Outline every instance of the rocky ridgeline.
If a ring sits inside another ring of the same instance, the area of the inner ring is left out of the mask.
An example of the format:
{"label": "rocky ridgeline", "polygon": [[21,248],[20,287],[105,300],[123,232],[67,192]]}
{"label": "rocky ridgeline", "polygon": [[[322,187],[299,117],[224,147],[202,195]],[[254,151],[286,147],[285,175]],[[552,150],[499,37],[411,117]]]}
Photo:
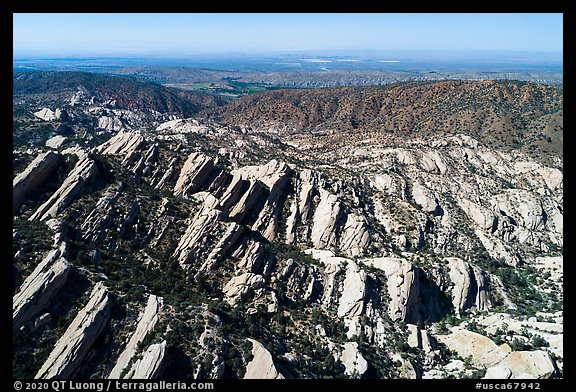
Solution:
{"label": "rocky ridgeline", "polygon": [[[13,182],[15,216],[24,208],[30,221],[61,220],[73,230],[76,246],[126,262],[118,252],[129,244],[131,256],[149,274],[162,274],[166,264],[188,277],[185,284],[195,288],[209,283],[206,296],[186,307],[174,301],[171,287],[134,283],[145,295],[129,297],[130,285],[117,285],[97,256],[81,266],[67,255],[63,233],[23,282],[13,297],[13,332],[24,330],[37,322],[76,269],[94,283],[92,294],[62,335],[36,374],[36,378],[68,378],[85,371],[84,365],[94,359],[95,343],[109,324],[122,331],[101,374],[110,378],[159,378],[169,373],[179,345],[188,344],[189,373],[196,378],[222,378],[234,367],[236,378],[294,378],[301,368],[311,368],[312,358],[298,339],[307,338],[326,354],[328,367],[348,377],[369,377],[376,367],[389,366],[389,376],[412,378],[478,377],[491,378],[549,378],[561,375],[563,352],[562,310],[523,315],[513,312],[521,299],[499,270],[513,271],[532,268],[532,287],[562,302],[563,176],[559,168],[546,166],[523,155],[496,151],[465,135],[399,142],[391,137],[387,146],[376,140],[323,150],[292,140],[290,145],[257,129],[222,127],[189,119],[175,119],[153,126],[154,132],[129,129],[142,120],[128,109],[96,108],[80,92],[73,97],[74,107],[87,111],[111,137],[89,151],[78,147],[58,152],[41,152]],[[76,164],[53,193],[35,203],[30,196],[51,181],[64,156],[77,154]],[[264,333],[230,333],[230,321],[221,318],[238,316],[272,318]],[[133,320],[111,320],[111,308],[127,306],[124,299],[138,303]],[[186,313],[186,343],[172,340],[170,332],[178,327]],[[55,112],[46,109],[33,114],[44,121],[57,121]],[[290,330],[277,337],[267,329],[273,324]],[[96,192],[86,195],[86,186],[95,182]],[[422,355],[405,354],[408,346]],[[214,300],[226,309],[212,309]]]}
{"label": "rocky ridgeline", "polygon": [[105,286],[100,281],[93,289],[88,302],[82,309],[74,319],[65,332],[60,338],[44,364],[37,373],[35,378],[72,378],[89,352],[92,346],[108,322],[110,315],[110,296]]}

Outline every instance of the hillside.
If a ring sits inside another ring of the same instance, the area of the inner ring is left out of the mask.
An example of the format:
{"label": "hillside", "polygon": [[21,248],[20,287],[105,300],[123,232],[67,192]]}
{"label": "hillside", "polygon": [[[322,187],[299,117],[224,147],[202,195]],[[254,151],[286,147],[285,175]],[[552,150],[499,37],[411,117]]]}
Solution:
{"label": "hillside", "polygon": [[183,116],[190,116],[203,109],[222,105],[226,102],[222,98],[207,94],[186,91],[161,86],[161,85],[128,77],[79,72],[20,72],[14,74],[13,83],[13,96],[26,95],[39,95],[45,103],[64,96],[69,97],[78,91],[95,96],[102,101],[115,101],[118,107],[133,109],[143,109],[152,110],[162,113],[174,113]]}
{"label": "hillside", "polygon": [[[483,378],[563,378],[563,220],[562,89],[515,82],[463,82],[413,83],[376,88],[270,91],[249,95],[217,108],[211,104],[193,118],[156,109],[186,107],[185,96],[140,81],[102,77],[102,85],[85,83],[83,74],[70,76],[16,76],[13,118],[13,377],[18,378],[166,378],[211,379],[262,378],[376,378],[380,379]],[[111,91],[119,79],[128,85],[121,91]]]}
{"label": "hillside", "polygon": [[269,91],[245,96],[224,107],[205,111],[202,115],[227,124],[244,124],[256,128],[278,128],[297,133],[324,132],[346,133],[348,138],[351,132],[363,137],[367,134],[385,136],[391,134],[407,137],[429,137],[451,135],[460,133],[480,138],[485,143],[499,149],[519,148],[533,155],[540,153],[562,155],[563,135],[562,129],[563,113],[563,99],[562,88],[546,86],[532,83],[503,81],[499,82],[444,81],[435,83],[406,83],[384,87],[360,88],[330,88],[326,89]]}

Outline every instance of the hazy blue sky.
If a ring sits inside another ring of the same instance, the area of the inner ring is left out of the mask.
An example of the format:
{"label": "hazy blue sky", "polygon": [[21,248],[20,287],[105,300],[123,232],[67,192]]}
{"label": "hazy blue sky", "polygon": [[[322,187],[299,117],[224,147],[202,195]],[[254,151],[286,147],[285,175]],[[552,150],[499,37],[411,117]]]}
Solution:
{"label": "hazy blue sky", "polygon": [[35,52],[41,54],[58,56],[75,54],[90,55],[125,55],[158,54],[163,55],[213,51],[228,51],[245,52],[258,51],[325,50],[468,50],[542,51],[561,52],[563,43],[563,14],[59,14],[13,14],[13,47],[15,55]]}

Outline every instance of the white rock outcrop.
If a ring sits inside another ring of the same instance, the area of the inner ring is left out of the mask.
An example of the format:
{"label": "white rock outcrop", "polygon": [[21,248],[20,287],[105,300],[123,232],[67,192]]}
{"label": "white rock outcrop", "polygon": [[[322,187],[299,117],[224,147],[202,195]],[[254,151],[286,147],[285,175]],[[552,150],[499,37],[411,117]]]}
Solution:
{"label": "white rock outcrop", "polygon": [[253,359],[247,364],[245,373],[243,377],[245,379],[284,379],[285,377],[278,370],[275,365],[271,353],[260,343],[253,339],[246,339],[252,343],[252,351]]}
{"label": "white rock outcrop", "polygon": [[27,166],[25,170],[16,176],[13,180],[13,209],[17,210],[27,197],[29,193],[35,191],[46,182],[57,169],[60,163],[60,154],[51,151],[40,154]]}
{"label": "white rock outcrop", "polygon": [[454,350],[463,358],[471,357],[474,364],[478,366],[486,367],[490,367],[500,363],[511,352],[511,348],[506,344],[498,346],[491,339],[487,337],[460,327],[452,327],[449,335],[434,335],[438,341],[447,345],[450,349]]}
{"label": "white rock outcrop", "polygon": [[370,236],[366,219],[363,216],[353,213],[347,215],[346,223],[344,224],[341,235],[339,248],[349,256],[354,257],[360,255],[370,244]]}
{"label": "white rock outcrop", "polygon": [[162,134],[172,134],[193,133],[204,134],[209,133],[212,129],[211,127],[200,123],[194,119],[186,118],[188,119],[177,119],[168,121],[161,124],[156,128],[156,132]]}
{"label": "white rock outcrop", "polygon": [[25,280],[16,294],[13,298],[13,331],[15,331],[27,322],[32,320],[39,315],[41,311],[45,309],[58,292],[64,285],[68,278],[72,268],[69,262],[63,257],[56,259],[59,254],[58,249],[50,252]]}
{"label": "white rock outcrop", "polygon": [[236,276],[229,280],[223,288],[223,292],[226,296],[225,300],[231,305],[233,306],[250,294],[255,290],[264,286],[265,280],[261,275],[252,273],[243,273],[242,275]]}
{"label": "white rock outcrop", "polygon": [[181,265],[185,265],[192,264],[201,254],[206,253],[205,247],[211,232],[214,233],[222,216],[222,212],[219,208],[219,200],[207,192],[202,195],[205,196],[202,206],[192,219],[184,234],[180,239],[177,247],[174,252],[174,256],[178,259]]}
{"label": "white rock outcrop", "polygon": [[358,343],[354,342],[346,342],[343,347],[343,350],[340,357],[340,360],[345,367],[345,374],[349,375],[354,375],[358,377],[362,375],[367,371],[368,367],[368,363],[362,355],[358,349]]}
{"label": "white rock outcrop", "polygon": [[412,187],[412,195],[416,203],[421,206],[424,211],[430,213],[436,213],[440,207],[434,195],[426,186],[419,182],[415,182]]}
{"label": "white rock outcrop", "polygon": [[488,368],[483,378],[484,379],[507,379],[511,378],[512,374],[512,371],[507,367],[501,365],[497,365]]}
{"label": "white rock outcrop", "polygon": [[57,135],[50,138],[45,142],[45,146],[55,149],[59,149],[61,147],[66,143],[67,143],[68,139],[67,137],[59,135]]}
{"label": "white rock outcrop", "polygon": [[337,313],[338,317],[350,317],[359,316],[362,314],[364,307],[364,299],[366,292],[366,273],[357,266],[353,261],[349,260],[347,265],[346,274],[343,287],[343,291],[339,301],[339,304]]}
{"label": "white rock outcrop", "polygon": [[108,291],[101,281],[94,286],[88,302],[80,311],[69,326],[66,331],[57,342],[53,350],[36,375],[35,379],[44,378],[48,379],[55,378],[60,379],[72,378],[80,366],[96,340],[108,322],[110,314],[110,307],[111,303]]}
{"label": "white rock outcrop", "polygon": [[174,195],[177,196],[192,194],[200,190],[201,188],[216,169],[213,159],[201,153],[191,153],[188,157],[181,170],[174,188]]}
{"label": "white rock outcrop", "polygon": [[48,108],[44,108],[32,114],[36,117],[46,121],[53,121],[58,120],[61,116],[57,116],[55,112]]}
{"label": "white rock outcrop", "polygon": [[479,267],[471,265],[459,258],[453,257],[443,259],[448,262],[450,280],[453,284],[452,293],[452,301],[457,314],[473,306],[480,310],[485,310],[489,308],[488,297],[488,287],[487,280],[484,273]]}
{"label": "white rock outcrop", "polygon": [[527,374],[539,379],[546,379],[551,377],[555,372],[555,368],[554,363],[546,351],[538,350],[540,351],[524,351],[512,352],[497,365],[510,369],[512,374],[511,378],[524,378],[523,375]]}
{"label": "white rock outcrop", "polygon": [[311,236],[311,240],[315,248],[328,248],[336,244],[336,228],[341,212],[341,203],[336,195],[332,194],[326,190],[320,188],[320,201],[314,213]]}
{"label": "white rock outcrop", "polygon": [[143,312],[140,316],[135,331],[131,336],[124,349],[118,358],[114,367],[108,376],[109,379],[117,379],[121,378],[122,373],[128,366],[131,360],[137,353],[138,346],[154,328],[158,322],[163,305],[163,298],[155,295],[150,295],[148,299],[147,304]]}
{"label": "white rock outcrop", "polygon": [[155,379],[160,377],[165,366],[166,350],[166,341],[159,343],[150,345],[144,353],[141,359],[138,359],[124,378],[127,379]]}
{"label": "white rock outcrop", "polygon": [[145,139],[139,132],[132,132],[122,131],[117,134],[96,148],[96,151],[104,155],[109,155],[120,156],[125,159],[134,155],[135,152],[143,148],[145,144]]}
{"label": "white rock outcrop", "polygon": [[65,208],[81,193],[88,182],[91,181],[98,171],[95,161],[84,155],[79,160],[74,168],[68,175],[58,190],[43,204],[39,207],[29,219],[32,220],[44,220],[55,217]]}
{"label": "white rock outcrop", "polygon": [[418,298],[420,292],[417,274],[417,271],[413,265],[405,259],[390,257],[381,257],[383,258],[365,259],[361,262],[384,271],[387,277],[387,287],[390,298],[389,310],[389,314],[393,321],[397,320],[401,320],[407,323],[414,323],[418,321],[420,317],[417,310]]}

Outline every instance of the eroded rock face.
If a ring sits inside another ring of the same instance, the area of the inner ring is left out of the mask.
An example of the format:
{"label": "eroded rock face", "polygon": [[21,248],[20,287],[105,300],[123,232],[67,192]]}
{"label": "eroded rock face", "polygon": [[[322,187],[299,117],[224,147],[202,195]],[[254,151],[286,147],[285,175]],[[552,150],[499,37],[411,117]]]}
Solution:
{"label": "eroded rock face", "polygon": [[223,288],[223,291],[226,297],[226,301],[231,305],[234,305],[257,289],[263,287],[265,282],[263,277],[261,275],[250,273],[244,273],[229,280]]}
{"label": "eroded rock face", "polygon": [[[33,113],[35,117],[47,121],[54,121],[60,119],[60,115],[57,115],[57,113],[48,108],[45,108]],[[59,108],[55,111],[60,112]]]}
{"label": "eroded rock face", "polygon": [[13,332],[22,326],[22,325],[38,316],[42,310],[46,308],[61,288],[63,287],[67,280],[72,268],[69,262],[63,257],[57,259],[59,252],[57,250],[50,252],[26,279],[13,299]]}
{"label": "eroded rock face", "polygon": [[458,327],[452,327],[449,335],[435,335],[437,340],[445,344],[451,349],[455,350],[463,359],[471,356],[473,363],[483,367],[490,367],[500,363],[511,352],[511,348],[506,344],[499,346],[494,343],[490,338],[468,330]]}
{"label": "eroded rock face", "polygon": [[180,264],[190,264],[196,260],[197,256],[206,251],[204,248],[207,240],[207,236],[214,231],[222,217],[222,212],[218,207],[220,201],[210,194],[206,194],[206,197],[198,213],[193,217],[192,221],[179,241],[179,243],[173,255],[179,260]]}
{"label": "eroded rock face", "polygon": [[483,379],[509,379],[512,375],[512,374],[511,370],[507,367],[500,365],[499,365],[488,368]]}
{"label": "eroded rock face", "polygon": [[211,131],[212,129],[211,127],[201,124],[197,120],[188,118],[186,119],[177,119],[168,121],[163,123],[156,128],[156,132],[163,134],[177,134],[194,133],[205,134]]}
{"label": "eroded rock face", "polygon": [[368,363],[359,351],[358,348],[358,343],[354,342],[346,342],[340,358],[340,361],[344,364],[345,368],[345,374],[350,375],[362,376],[366,372],[368,368]]}
{"label": "eroded rock face", "polygon": [[215,162],[209,157],[200,153],[194,153],[190,154],[180,172],[174,188],[174,195],[177,196],[192,194],[200,190],[201,188],[212,174],[218,169],[215,166]]}
{"label": "eroded rock face", "polygon": [[64,145],[68,140],[67,138],[63,136],[58,135],[52,137],[46,141],[45,146],[55,149],[58,149]]}
{"label": "eroded rock face", "polygon": [[397,320],[401,320],[407,323],[413,323],[418,321],[420,317],[418,313],[417,307],[419,292],[419,287],[417,271],[411,263],[404,259],[388,257],[381,257],[383,258],[367,259],[363,260],[364,263],[384,271],[387,277],[387,287],[389,295],[391,299],[389,307],[389,314],[393,321]]}
{"label": "eroded rock face", "polygon": [[474,306],[479,310],[485,310],[489,308],[487,292],[488,287],[487,280],[483,271],[478,267],[473,267],[461,259],[452,257],[444,259],[448,262],[450,280],[455,285],[452,289],[452,299],[454,308],[458,314],[468,308]]}
{"label": "eroded rock face", "polygon": [[284,379],[285,377],[278,370],[275,365],[271,353],[260,343],[253,339],[247,339],[252,345],[252,351],[253,359],[248,363],[243,379]]}
{"label": "eroded rock face", "polygon": [[46,182],[49,178],[57,169],[60,163],[60,154],[51,151],[49,151],[38,155],[26,168],[26,169],[15,177],[13,181],[13,210],[16,211],[21,205],[30,193],[35,191]]}
{"label": "eroded rock face", "polygon": [[111,300],[107,289],[100,281],[93,288],[89,301],[77,315],[64,333],[57,342],[53,350],[45,362],[37,373],[35,378],[69,378],[73,377],[91,348],[93,344],[103,330],[109,320]]}
{"label": "eroded rock face", "polygon": [[366,291],[366,273],[358,267],[355,263],[350,260],[348,262],[342,295],[341,295],[337,313],[339,317],[352,317],[361,315],[364,308],[364,298]]}
{"label": "eroded rock face", "polygon": [[99,116],[98,120],[97,127],[103,129],[107,131],[121,131],[125,129],[124,123],[121,118],[117,116],[112,113],[108,113],[108,115]]}
{"label": "eroded rock face", "polygon": [[[132,334],[123,351],[118,358],[114,367],[108,376],[109,379],[117,379],[121,378],[123,372],[128,366],[131,360],[137,353],[138,347],[146,337],[154,328],[158,322],[163,305],[163,298],[154,295],[150,295],[145,308],[139,319],[134,333]],[[145,368],[150,368],[150,366],[143,365],[139,368],[143,370],[134,369],[134,373],[135,375],[137,370],[143,373]],[[135,376],[132,378],[141,378]]]}
{"label": "eroded rock face", "polygon": [[160,378],[165,365],[166,345],[166,341],[159,343],[150,345],[144,353],[141,359],[137,360],[133,365],[129,372],[126,375],[125,379],[153,379]]}
{"label": "eroded rock face", "polygon": [[130,157],[134,155],[136,151],[137,151],[143,147],[145,143],[144,137],[140,134],[135,132],[127,132],[120,132],[104,143],[96,148],[97,151],[104,155],[118,155],[126,157]]}
{"label": "eroded rock face", "polygon": [[243,167],[243,175],[255,178],[266,186],[268,191],[268,195],[264,204],[256,220],[252,226],[252,230],[259,232],[269,241],[275,240],[278,232],[278,222],[282,206],[280,203],[282,195],[284,194],[287,183],[292,173],[292,169],[285,163],[272,160],[265,165],[253,167]]}
{"label": "eroded rock face", "polygon": [[429,189],[420,182],[414,182],[412,189],[412,195],[416,203],[421,206],[423,210],[429,213],[438,213],[440,207],[435,197]]}
{"label": "eroded rock face", "polygon": [[330,193],[324,189],[320,189],[320,202],[317,207],[314,216],[311,237],[312,242],[316,248],[328,248],[336,244],[336,235],[335,231],[341,212],[341,204],[336,195]]}
{"label": "eroded rock face", "polygon": [[95,161],[85,155],[79,159],[74,169],[68,175],[58,190],[43,204],[42,204],[30,218],[30,220],[44,220],[55,217],[75,199],[83,190],[86,185],[98,172]]}
{"label": "eroded rock face", "polygon": [[546,379],[551,377],[555,372],[555,368],[554,363],[546,351],[538,350],[540,351],[526,351],[512,352],[504,359],[498,365],[509,369],[512,375],[512,378],[526,378],[522,375],[529,375],[539,379]]}
{"label": "eroded rock face", "polygon": [[350,256],[359,256],[370,244],[370,237],[366,220],[364,217],[357,214],[349,214],[344,225],[342,235],[340,239],[340,248],[347,251]]}

